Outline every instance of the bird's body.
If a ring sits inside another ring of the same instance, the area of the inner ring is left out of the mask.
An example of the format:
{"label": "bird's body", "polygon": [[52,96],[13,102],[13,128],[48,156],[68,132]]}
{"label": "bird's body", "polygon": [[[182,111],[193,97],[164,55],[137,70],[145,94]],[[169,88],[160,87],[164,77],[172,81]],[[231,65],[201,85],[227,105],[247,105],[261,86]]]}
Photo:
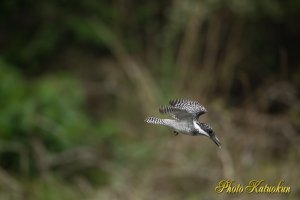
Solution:
{"label": "bird's body", "polygon": [[146,119],[146,121],[147,123],[158,124],[166,126],[170,128],[174,129],[174,131],[183,133],[187,134],[191,134],[194,130],[195,132],[193,125],[188,121],[184,120],[166,119],[161,119],[153,117],[150,117]]}
{"label": "bird's body", "polygon": [[202,105],[195,101],[186,100],[182,99],[176,99],[169,102],[170,106],[163,106],[158,110],[164,114],[170,114],[175,119],[161,119],[154,117],[148,117],[145,122],[153,124],[163,125],[173,129],[176,134],[181,133],[188,135],[194,136],[198,136],[203,135],[211,138],[220,148],[221,144],[218,139],[215,135],[213,130],[208,124],[199,122],[198,120],[199,116],[207,112],[205,108]]}

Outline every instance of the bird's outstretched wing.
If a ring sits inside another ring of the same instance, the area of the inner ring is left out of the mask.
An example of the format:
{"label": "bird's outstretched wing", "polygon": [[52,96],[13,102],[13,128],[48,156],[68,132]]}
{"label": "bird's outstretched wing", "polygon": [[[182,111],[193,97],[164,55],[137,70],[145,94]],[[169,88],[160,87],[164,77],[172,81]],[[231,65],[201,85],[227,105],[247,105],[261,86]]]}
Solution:
{"label": "bird's outstretched wing", "polygon": [[201,115],[207,112],[205,108],[199,103],[195,101],[193,101],[182,99],[174,99],[176,100],[172,100],[169,102],[170,106],[163,106],[158,110],[162,113],[168,113],[172,115],[175,119],[198,119],[200,115]]}
{"label": "bird's outstretched wing", "polygon": [[193,116],[191,114],[184,110],[170,106],[166,106],[164,105],[159,108],[159,112],[163,114],[170,114],[174,119],[179,120],[189,119]]}

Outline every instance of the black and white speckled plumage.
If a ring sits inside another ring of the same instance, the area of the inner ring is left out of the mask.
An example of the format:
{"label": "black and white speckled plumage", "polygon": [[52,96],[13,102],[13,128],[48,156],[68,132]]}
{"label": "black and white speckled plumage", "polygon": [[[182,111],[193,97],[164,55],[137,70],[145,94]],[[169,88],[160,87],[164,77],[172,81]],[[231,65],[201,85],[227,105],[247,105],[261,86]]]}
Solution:
{"label": "black and white speckled plumage", "polygon": [[164,123],[163,119],[161,119],[154,117],[147,117],[149,118],[145,119],[145,122],[153,124],[164,125]]}
{"label": "black and white speckled plumage", "polygon": [[180,132],[189,135],[196,136],[203,135],[208,137],[211,139],[220,147],[221,145],[212,128],[208,124],[204,123],[198,121],[199,116],[207,112],[204,106],[202,106],[199,102],[195,101],[188,100],[182,99],[176,99],[170,101],[168,106],[161,106],[159,109],[160,113],[165,114],[169,114],[175,119],[161,119],[154,117],[149,117],[144,121],[147,123],[163,125],[172,128],[176,134],[176,135]]}
{"label": "black and white speckled plumage", "polygon": [[188,119],[186,118],[198,119],[200,115],[205,114],[207,111],[204,106],[202,106],[199,102],[182,99],[177,99],[169,101],[170,106],[163,106],[158,110],[162,113],[168,113],[173,114],[176,119]]}

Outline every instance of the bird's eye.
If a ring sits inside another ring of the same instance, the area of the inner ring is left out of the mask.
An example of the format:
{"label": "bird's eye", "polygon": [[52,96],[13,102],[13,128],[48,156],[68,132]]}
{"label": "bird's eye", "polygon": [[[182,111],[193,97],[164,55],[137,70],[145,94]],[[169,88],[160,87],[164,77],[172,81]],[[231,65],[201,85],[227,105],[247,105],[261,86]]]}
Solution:
{"label": "bird's eye", "polygon": [[209,130],[208,133],[210,133],[210,134],[214,132],[211,130]]}

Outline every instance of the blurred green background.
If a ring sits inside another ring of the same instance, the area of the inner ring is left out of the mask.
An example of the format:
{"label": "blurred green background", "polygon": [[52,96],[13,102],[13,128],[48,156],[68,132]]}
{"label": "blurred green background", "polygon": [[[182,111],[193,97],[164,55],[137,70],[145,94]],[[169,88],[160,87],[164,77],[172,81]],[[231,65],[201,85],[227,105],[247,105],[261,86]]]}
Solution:
{"label": "blurred green background", "polygon": [[[300,137],[300,59],[299,55],[300,37],[300,0],[226,0],[169,0],[165,1],[151,0],[101,0],[55,0],[33,1],[11,0],[0,2],[0,194],[0,200],[117,199],[133,200],[148,199],[181,200],[186,199],[300,199],[300,151],[299,147]],[[209,112],[200,119],[212,125],[223,145],[221,150],[207,138],[181,135],[174,137],[171,130],[143,123],[146,116],[158,116],[158,106],[178,97],[187,98],[200,101]],[[217,194],[214,190],[220,180],[228,178],[245,185],[252,179],[263,179],[269,184],[277,184],[281,179],[292,189],[292,193],[275,195],[261,194]]]}

